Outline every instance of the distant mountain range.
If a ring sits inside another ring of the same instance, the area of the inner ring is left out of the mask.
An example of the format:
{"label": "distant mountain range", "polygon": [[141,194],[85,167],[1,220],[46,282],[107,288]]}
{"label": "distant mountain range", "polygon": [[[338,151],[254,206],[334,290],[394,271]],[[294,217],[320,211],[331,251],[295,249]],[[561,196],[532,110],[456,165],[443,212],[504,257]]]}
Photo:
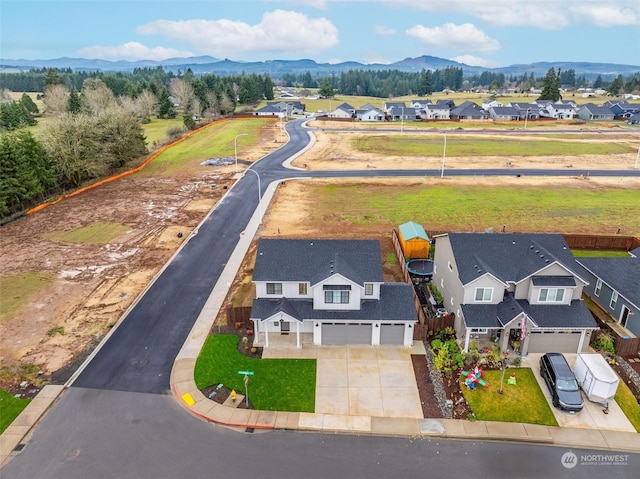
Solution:
{"label": "distant mountain range", "polygon": [[353,61],[334,64],[318,63],[311,59],[289,60],[274,60],[255,62],[245,62],[219,59],[209,56],[202,56],[183,58],[172,58],[160,61],[149,60],[129,61],[112,61],[96,59],[72,58],[66,57],[48,60],[22,60],[0,59],[0,72],[22,71],[34,68],[70,68],[74,70],[115,72],[120,71],[131,71],[135,68],[154,68],[159,66],[175,72],[189,68],[196,74],[212,73],[220,75],[247,73],[270,74],[274,79],[284,74],[298,74],[310,72],[312,76],[327,76],[354,69],[371,70],[398,70],[408,72],[416,72],[425,69],[435,70],[450,67],[461,67],[465,75],[479,74],[485,71],[502,73],[507,76],[533,73],[537,76],[543,76],[551,68],[566,70],[573,69],[578,76],[583,75],[588,78],[594,78],[598,75],[608,78],[621,74],[628,75],[640,72],[640,66],[603,63],[579,62],[539,62],[528,64],[519,64],[496,68],[488,68],[472,66],[433,56],[425,55],[414,58],[408,58],[389,64],[365,64]]}

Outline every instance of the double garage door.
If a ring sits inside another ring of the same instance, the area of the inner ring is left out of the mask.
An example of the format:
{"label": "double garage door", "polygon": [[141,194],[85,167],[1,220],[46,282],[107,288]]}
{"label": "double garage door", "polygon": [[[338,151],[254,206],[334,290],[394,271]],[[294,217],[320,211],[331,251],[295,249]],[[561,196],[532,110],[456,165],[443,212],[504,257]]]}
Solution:
{"label": "double garage door", "polygon": [[544,353],[548,352],[571,353],[576,353],[580,342],[581,331],[567,331],[565,332],[532,332],[529,341],[527,353]]}
{"label": "double garage door", "polygon": [[[372,325],[364,323],[334,323],[332,324],[322,323],[322,343],[323,345],[372,344]],[[382,324],[380,331],[380,345],[402,345],[404,341],[404,325]]]}

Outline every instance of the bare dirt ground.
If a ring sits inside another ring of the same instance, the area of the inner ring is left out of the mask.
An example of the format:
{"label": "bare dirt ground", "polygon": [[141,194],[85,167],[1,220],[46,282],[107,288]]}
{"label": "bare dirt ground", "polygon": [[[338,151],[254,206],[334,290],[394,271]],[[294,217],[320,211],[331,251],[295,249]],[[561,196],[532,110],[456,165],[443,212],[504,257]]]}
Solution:
{"label": "bare dirt ground", "polygon": [[[106,185],[4,226],[0,236],[0,271],[3,276],[29,271],[47,273],[57,278],[53,285],[42,290],[12,319],[0,324],[0,356],[3,368],[18,363],[36,364],[43,369],[45,378],[78,362],[116,322],[194,228],[234,182],[234,165],[225,167],[203,167],[195,172],[170,177],[135,175]],[[335,238],[359,237],[381,239],[383,259],[392,252],[391,235],[388,226],[351,225],[347,227],[328,218],[322,221],[308,221],[314,209],[313,199],[307,195],[308,184],[327,180],[311,180],[307,182],[290,181],[279,188],[257,236],[273,236]],[[347,148],[350,142],[329,133],[318,132],[318,144],[296,162],[297,166],[307,163],[307,169],[374,168],[439,168],[440,159],[383,158],[362,155]],[[111,222],[127,225],[130,229],[107,245],[97,245],[53,242],[45,238],[47,232],[76,229],[96,222]],[[491,184],[581,182],[577,179],[488,178],[437,178],[429,181],[450,184]],[[265,127],[258,144],[242,151],[243,157],[255,160],[277,147],[278,127]],[[227,299],[227,305],[237,292],[242,305],[250,290],[253,244]],[[505,159],[451,159],[450,167],[503,167]],[[640,179],[592,179],[581,183],[586,187],[605,186],[640,187]],[[400,281],[399,268],[391,262],[384,264],[385,281]],[[559,157],[554,162],[578,164],[578,160]],[[387,184],[393,181],[407,182],[407,178],[391,180],[367,180]],[[609,167],[620,167],[620,158],[611,158]],[[64,328],[64,334],[46,334],[54,328]],[[515,162],[512,166],[525,166]]]}

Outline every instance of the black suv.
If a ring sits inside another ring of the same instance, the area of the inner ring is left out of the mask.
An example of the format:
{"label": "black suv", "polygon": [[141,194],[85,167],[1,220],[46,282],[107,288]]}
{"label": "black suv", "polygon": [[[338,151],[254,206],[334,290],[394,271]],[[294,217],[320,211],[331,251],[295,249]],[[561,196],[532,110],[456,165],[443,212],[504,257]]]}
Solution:
{"label": "black suv", "polygon": [[545,353],[540,360],[540,370],[541,376],[545,381],[551,394],[553,406],[562,410],[573,412],[578,412],[583,409],[584,403],[575,377],[566,360],[562,354],[558,353]]}

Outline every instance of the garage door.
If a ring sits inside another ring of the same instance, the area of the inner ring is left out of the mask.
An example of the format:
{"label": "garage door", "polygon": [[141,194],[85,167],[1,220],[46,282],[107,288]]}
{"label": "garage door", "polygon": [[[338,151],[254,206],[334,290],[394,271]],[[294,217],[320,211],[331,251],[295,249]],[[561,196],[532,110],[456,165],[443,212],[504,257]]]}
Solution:
{"label": "garage door", "polygon": [[362,344],[371,344],[372,332],[372,328],[371,324],[356,324],[358,323],[344,324],[337,323],[333,324],[322,324],[322,344],[327,345]]}
{"label": "garage door", "polygon": [[544,353],[549,352],[572,353],[576,353],[577,351],[581,336],[580,331],[568,331],[566,332],[555,332],[551,333],[539,332],[532,332],[530,337],[528,349],[527,353]]}
{"label": "garage door", "polygon": [[405,326],[401,324],[402,325],[388,324],[382,324],[380,334],[380,345],[404,345],[404,334]]}

